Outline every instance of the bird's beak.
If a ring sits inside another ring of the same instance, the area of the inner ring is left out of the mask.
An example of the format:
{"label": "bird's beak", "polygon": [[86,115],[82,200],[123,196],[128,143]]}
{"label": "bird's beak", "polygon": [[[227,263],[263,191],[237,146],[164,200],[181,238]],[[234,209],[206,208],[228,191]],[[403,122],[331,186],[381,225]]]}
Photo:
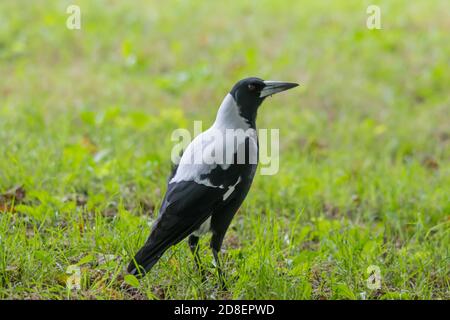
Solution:
{"label": "bird's beak", "polygon": [[293,88],[299,85],[300,84],[295,83],[278,81],[264,81],[265,86],[261,92],[260,94],[260,98],[262,98]]}

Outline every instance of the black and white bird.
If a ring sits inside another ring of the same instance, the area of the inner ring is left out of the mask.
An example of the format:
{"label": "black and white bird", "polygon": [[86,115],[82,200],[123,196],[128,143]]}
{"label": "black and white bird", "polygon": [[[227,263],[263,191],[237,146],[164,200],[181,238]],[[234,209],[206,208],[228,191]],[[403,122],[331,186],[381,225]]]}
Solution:
{"label": "black and white bird", "polygon": [[[267,97],[297,86],[296,82],[266,81],[253,77],[240,80],[225,97],[217,113],[216,120],[210,128],[199,135],[188,145],[169,178],[167,191],[161,205],[158,217],[153,226],[149,238],[128,266],[128,273],[141,276],[148,272],[162,256],[167,249],[187,237],[197,268],[201,266],[198,248],[199,237],[208,232],[212,233],[210,244],[219,274],[219,278],[223,278],[220,267],[219,254],[225,234],[234,216],[248,193],[256,172],[258,156],[258,143],[256,131],[256,119],[258,108]],[[240,139],[235,136],[231,139],[219,139],[220,134],[224,137],[229,131],[240,132]]]}

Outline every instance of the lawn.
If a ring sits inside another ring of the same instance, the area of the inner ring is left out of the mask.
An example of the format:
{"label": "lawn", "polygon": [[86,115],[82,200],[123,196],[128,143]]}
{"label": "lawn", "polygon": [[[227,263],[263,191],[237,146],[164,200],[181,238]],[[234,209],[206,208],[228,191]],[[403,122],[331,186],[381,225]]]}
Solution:
{"label": "lawn", "polygon": [[[450,21],[448,1],[317,1],[311,2],[266,0],[254,1],[25,1],[0,0],[0,299],[420,299],[449,299],[450,189]],[[179,128],[193,129],[193,120],[202,120],[205,129],[213,122],[218,106],[233,84],[246,76],[300,82],[300,87],[267,100],[259,111],[258,127],[280,129],[280,169],[272,176],[257,174],[252,189],[226,234],[223,257],[229,291],[220,291],[206,237],[201,242],[208,281],[202,282],[185,241],[169,250],[148,276],[141,280],[126,275],[124,270],[131,257],[145,241],[164,194],[171,166],[172,132]],[[66,29],[67,6],[74,3],[81,7],[81,30]],[[368,30],[366,7],[371,4],[380,5],[382,30]],[[80,278],[80,288],[67,288],[67,280]],[[379,276],[379,287],[370,280],[372,270]]]}

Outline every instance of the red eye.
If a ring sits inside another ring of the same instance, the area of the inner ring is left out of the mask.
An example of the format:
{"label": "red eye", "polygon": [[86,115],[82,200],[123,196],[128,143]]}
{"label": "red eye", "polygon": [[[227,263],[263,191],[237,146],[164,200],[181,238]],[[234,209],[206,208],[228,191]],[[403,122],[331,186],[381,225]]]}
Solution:
{"label": "red eye", "polygon": [[249,83],[248,88],[250,91],[256,90],[254,89],[256,88],[255,85],[251,84],[250,84]]}

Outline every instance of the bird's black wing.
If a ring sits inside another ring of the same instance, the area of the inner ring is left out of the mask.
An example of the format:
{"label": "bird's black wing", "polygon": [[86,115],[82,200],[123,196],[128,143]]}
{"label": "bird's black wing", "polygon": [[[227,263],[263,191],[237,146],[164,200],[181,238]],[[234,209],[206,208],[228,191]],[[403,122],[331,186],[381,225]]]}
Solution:
{"label": "bird's black wing", "polygon": [[[224,203],[223,196],[228,191],[228,187],[236,183],[239,178],[239,171],[232,167],[224,171],[219,167],[213,170],[212,174],[219,174],[225,178],[221,180],[221,185],[216,187],[209,186],[191,181],[182,181],[168,184],[168,188],[161,207],[159,215],[153,226],[151,233],[146,243],[139,251],[128,267],[128,271],[133,274],[147,273],[169,247],[177,243],[199,228],[202,223],[209,217],[214,209],[220,204]],[[139,266],[139,271],[135,266]]]}

